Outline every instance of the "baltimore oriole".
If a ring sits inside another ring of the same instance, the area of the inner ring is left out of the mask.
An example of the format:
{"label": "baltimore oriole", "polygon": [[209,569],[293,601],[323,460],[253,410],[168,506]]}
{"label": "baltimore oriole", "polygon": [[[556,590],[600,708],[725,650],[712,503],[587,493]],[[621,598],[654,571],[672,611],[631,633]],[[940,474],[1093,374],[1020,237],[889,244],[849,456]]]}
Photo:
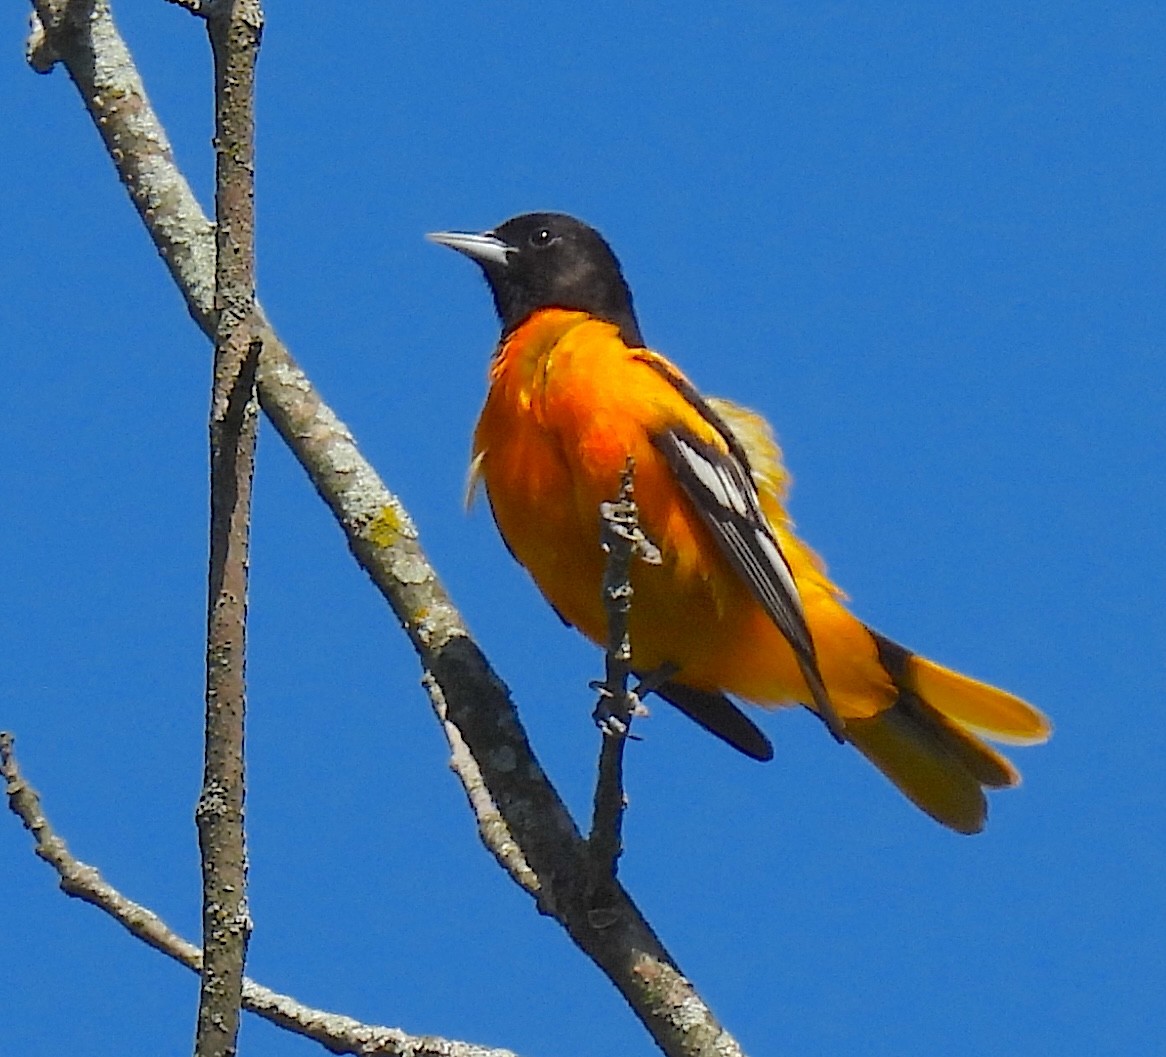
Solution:
{"label": "baltimore oriole", "polygon": [[727,401],[703,398],[678,368],[644,343],[619,261],[597,231],[566,214],[537,213],[518,216],[483,234],[439,232],[429,238],[470,256],[484,271],[503,330],[489,370],[489,392],[474,434],[470,487],[484,483],[495,521],[508,547],[562,619],[602,645],[608,630],[601,586],[605,558],[600,547],[599,505],[614,498],[630,455],[641,528],[661,552],[661,565],[635,563],[630,628],[633,668],[642,673],[665,671],[669,677],[654,690],[722,740],[760,761],[773,757],[769,740],[725,694],[767,706],[802,703],[818,713],[838,740],[852,743],[924,812],[960,833],[978,832],[986,819],[984,788],[1014,787],[1020,778],[1011,763],[976,735],[1021,744],[1046,740],[1051,726],[1042,714],[1018,698],[921,658],[864,625],[846,609],[822,562],[795,534],[784,505],[789,484],[772,431],[761,417]]}

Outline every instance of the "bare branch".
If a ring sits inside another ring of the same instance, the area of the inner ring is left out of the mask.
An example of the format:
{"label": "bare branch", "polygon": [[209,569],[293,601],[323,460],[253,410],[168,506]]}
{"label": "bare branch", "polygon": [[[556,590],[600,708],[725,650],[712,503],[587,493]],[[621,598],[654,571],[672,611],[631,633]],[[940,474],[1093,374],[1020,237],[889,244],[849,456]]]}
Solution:
{"label": "bare branch", "polygon": [[229,0],[202,5],[214,60],[216,128],[215,342],[210,424],[210,554],[208,579],[207,666],[204,777],[196,814],[201,857],[203,951],[195,1048],[196,1057],[232,1057],[236,1053],[246,955],[251,925],[246,889],[247,869],[244,817],[245,780],[246,628],[251,505],[258,414],[255,380],[260,349],[255,308],[254,211],[254,74],[264,16],[257,0]]}
{"label": "bare branch", "polygon": [[[57,871],[62,891],[104,911],[138,939],[195,972],[201,972],[202,956],[200,949],[171,930],[156,914],[127,898],[102,878],[99,870],[74,858],[43,812],[38,794],[24,779],[15,755],[12,733],[0,731],[0,774],[5,780],[8,805],[35,839],[35,853]],[[362,1057],[517,1057],[513,1052],[430,1036],[411,1036],[398,1029],[361,1023],[346,1016],[312,1008],[245,978],[242,990],[243,1008],[291,1032],[310,1038],[335,1054],[358,1054]]]}
{"label": "bare branch", "polygon": [[[588,839],[593,902],[616,875],[618,859],[622,852],[622,822],[627,800],[623,786],[623,759],[633,717],[645,711],[637,693],[628,689],[628,679],[632,675],[629,624],[632,599],[631,568],[634,557],[658,565],[660,554],[640,531],[634,495],[634,460],[629,457],[617,501],[600,505],[601,545],[608,555],[602,588],[608,623],[608,640],[605,658],[605,680],[593,687],[601,693],[595,715],[603,735],[594,800],[592,824]],[[594,908],[593,919],[603,911]]]}
{"label": "bare branch", "polygon": [[[266,323],[257,379],[260,403],[335,515],[353,553],[391,607],[416,648],[425,671],[432,704],[457,753],[464,744],[482,782],[465,786],[484,841],[503,867],[534,895],[541,911],[554,915],[584,952],[609,976],[666,1054],[735,1056],[741,1052],[677,967],[625,891],[616,882],[603,902],[602,927],[595,927],[588,892],[588,848],[535,757],[507,693],[469,633],[421,549],[410,517],[358,450],[350,433],[321,399]],[[60,1],[33,0],[45,33],[37,53],[64,64],[89,109],[137,209],[200,326],[211,335],[214,244],[211,229],[174,163],[166,137],[103,0],[64,0],[65,7],[85,7],[85,18],[53,19]],[[475,773],[454,761],[459,778]]]}
{"label": "bare branch", "polygon": [[200,208],[186,180],[176,167],[170,142],[147,97],[141,78],[111,15],[108,0],[33,0],[33,26],[28,46],[29,62],[37,72],[47,73],[59,62],[73,80],[126,190],[199,326],[213,338],[213,307],[215,244],[212,224]]}

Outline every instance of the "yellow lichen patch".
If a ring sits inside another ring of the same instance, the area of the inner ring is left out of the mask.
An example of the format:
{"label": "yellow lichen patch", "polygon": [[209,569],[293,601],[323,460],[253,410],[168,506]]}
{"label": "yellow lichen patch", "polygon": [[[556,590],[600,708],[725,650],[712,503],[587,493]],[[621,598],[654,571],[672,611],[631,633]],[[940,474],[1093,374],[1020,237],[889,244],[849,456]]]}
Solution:
{"label": "yellow lichen patch", "polygon": [[370,523],[365,531],[366,538],[379,547],[387,547],[393,544],[401,535],[403,523],[396,509],[390,505],[386,505]]}

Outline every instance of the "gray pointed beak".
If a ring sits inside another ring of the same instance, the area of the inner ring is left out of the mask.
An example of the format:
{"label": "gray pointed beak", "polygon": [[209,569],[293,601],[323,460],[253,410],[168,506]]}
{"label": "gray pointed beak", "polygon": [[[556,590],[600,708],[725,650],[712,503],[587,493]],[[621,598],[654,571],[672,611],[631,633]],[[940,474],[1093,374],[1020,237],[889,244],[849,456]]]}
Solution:
{"label": "gray pointed beak", "polygon": [[458,232],[436,232],[427,234],[426,238],[430,241],[456,250],[483,264],[487,263],[505,266],[511,253],[515,252],[515,248],[490,233],[477,234]]}

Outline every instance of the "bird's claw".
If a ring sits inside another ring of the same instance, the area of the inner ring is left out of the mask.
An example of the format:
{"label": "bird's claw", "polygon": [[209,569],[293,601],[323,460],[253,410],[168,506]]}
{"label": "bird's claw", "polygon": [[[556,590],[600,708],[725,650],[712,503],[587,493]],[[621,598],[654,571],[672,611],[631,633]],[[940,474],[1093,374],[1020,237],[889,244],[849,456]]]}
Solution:
{"label": "bird's claw", "polygon": [[598,693],[599,699],[593,712],[593,721],[606,736],[617,737],[625,737],[631,740],[643,740],[630,732],[630,722],[632,718],[650,715],[648,708],[642,702],[634,691],[630,691],[625,694],[626,710],[618,710],[612,707],[617,696],[604,684],[598,681],[590,683],[590,687]]}

